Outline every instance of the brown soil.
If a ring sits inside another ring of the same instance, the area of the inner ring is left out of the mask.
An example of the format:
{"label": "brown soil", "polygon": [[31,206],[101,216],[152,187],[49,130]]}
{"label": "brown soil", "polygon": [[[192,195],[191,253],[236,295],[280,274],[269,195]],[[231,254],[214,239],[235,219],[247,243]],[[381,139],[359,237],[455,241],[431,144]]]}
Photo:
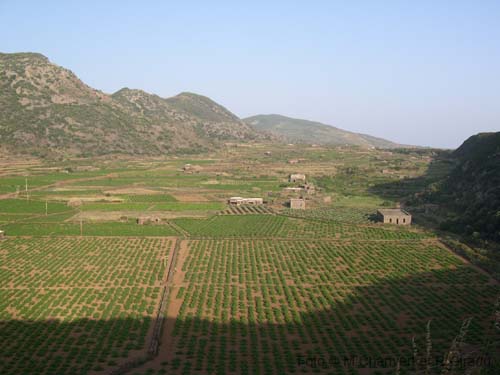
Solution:
{"label": "brown soil", "polygon": [[171,194],[174,198],[181,202],[207,202],[210,200],[208,199],[204,195],[198,194],[183,194],[173,193],[175,194]]}

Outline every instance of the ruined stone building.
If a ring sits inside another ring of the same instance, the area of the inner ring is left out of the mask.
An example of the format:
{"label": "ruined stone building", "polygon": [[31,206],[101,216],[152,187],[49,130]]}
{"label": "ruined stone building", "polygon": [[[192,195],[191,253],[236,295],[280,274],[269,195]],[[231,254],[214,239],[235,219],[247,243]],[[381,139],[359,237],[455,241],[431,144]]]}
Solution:
{"label": "ruined stone building", "polygon": [[411,225],[412,220],[412,216],[406,211],[402,209],[398,208],[394,208],[392,209],[379,209],[377,213],[379,217],[382,222],[387,224],[406,225]]}
{"label": "ruined stone building", "polygon": [[292,209],[305,209],[305,200],[300,198],[291,198],[289,202],[289,207]]}
{"label": "ruined stone building", "polygon": [[299,182],[306,182],[306,176],[303,174],[291,174],[289,177],[289,182],[294,182],[292,183]]}

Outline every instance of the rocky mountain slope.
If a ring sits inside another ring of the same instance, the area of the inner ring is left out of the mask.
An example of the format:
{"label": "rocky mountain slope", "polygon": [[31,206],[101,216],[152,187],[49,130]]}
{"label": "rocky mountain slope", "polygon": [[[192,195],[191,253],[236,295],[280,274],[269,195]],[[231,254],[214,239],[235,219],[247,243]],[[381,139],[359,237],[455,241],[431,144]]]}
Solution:
{"label": "rocky mountain slope", "polygon": [[34,53],[16,53],[12,54],[0,54],[0,141],[0,147],[13,152],[21,152],[42,155],[48,154],[95,155],[115,153],[156,155],[175,152],[200,152],[212,148],[225,141],[247,141],[268,139],[269,136],[255,130],[226,109],[206,97],[190,93],[182,93],[172,98],[165,99],[142,91],[125,88],[109,96],[86,85],[72,72],[50,62],[45,56]]}
{"label": "rocky mountain slope", "polygon": [[244,119],[245,122],[258,130],[264,130],[284,138],[290,142],[295,143],[321,144],[324,145],[355,145],[367,147],[392,148],[402,147],[400,145],[393,142],[363,134],[354,133],[331,126],[316,122],[306,120],[291,118],[279,115],[271,114],[273,115],[260,115],[254,116]]}
{"label": "rocky mountain slope", "polygon": [[448,205],[458,215],[443,223],[443,227],[468,236],[474,239],[492,240],[500,244],[500,132],[494,133],[481,133],[471,137],[462,144],[452,155],[456,165],[437,191],[430,194],[430,199]]}

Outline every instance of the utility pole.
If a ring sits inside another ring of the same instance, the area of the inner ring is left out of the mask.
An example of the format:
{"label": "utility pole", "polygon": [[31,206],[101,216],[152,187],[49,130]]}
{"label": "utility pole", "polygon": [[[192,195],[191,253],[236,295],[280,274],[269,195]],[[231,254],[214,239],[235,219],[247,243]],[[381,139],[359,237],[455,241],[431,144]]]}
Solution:
{"label": "utility pole", "polygon": [[28,180],[26,176],[25,181],[25,186],[26,198],[27,202],[29,200],[28,189]]}
{"label": "utility pole", "polygon": [[48,214],[48,203],[46,199],[45,204],[45,216],[49,215]]}
{"label": "utility pole", "polygon": [[81,218],[80,221],[80,236],[83,236],[83,222]]}

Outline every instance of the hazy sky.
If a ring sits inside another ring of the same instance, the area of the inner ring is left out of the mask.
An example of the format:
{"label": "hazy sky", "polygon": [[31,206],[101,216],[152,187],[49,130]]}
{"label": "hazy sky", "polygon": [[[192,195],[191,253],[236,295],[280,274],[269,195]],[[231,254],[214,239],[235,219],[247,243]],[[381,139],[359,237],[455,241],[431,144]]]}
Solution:
{"label": "hazy sky", "polygon": [[362,132],[404,143],[443,147],[456,147],[467,137],[479,131],[500,131],[500,1],[409,1],[217,1],[24,1],[0,0],[0,52],[33,51],[43,53],[53,62],[70,69],[92,87],[111,93],[123,87],[138,88],[167,97],[186,90],[209,96],[241,117],[264,113],[275,113],[324,122],[348,130]]}

